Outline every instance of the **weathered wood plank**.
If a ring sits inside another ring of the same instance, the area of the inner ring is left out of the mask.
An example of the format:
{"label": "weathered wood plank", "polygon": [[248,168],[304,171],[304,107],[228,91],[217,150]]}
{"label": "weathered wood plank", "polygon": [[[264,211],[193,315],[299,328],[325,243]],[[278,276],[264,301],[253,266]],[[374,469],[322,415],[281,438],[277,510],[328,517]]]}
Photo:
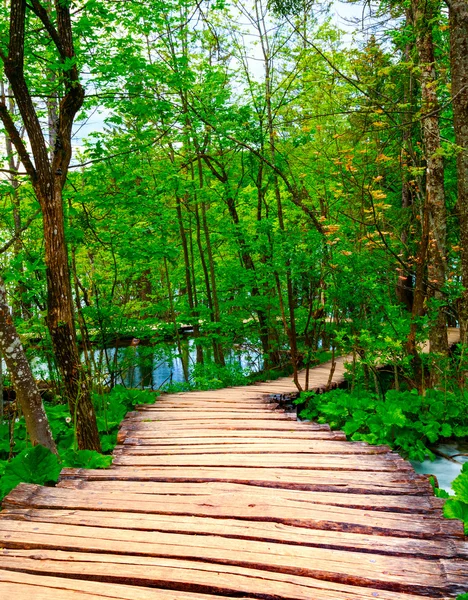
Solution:
{"label": "weathered wood plank", "polygon": [[301,430],[273,431],[256,430],[245,432],[245,431],[198,429],[186,431],[182,430],[167,430],[162,431],[158,429],[150,430],[143,430],[127,429],[124,422],[120,431],[120,436],[137,437],[142,440],[153,439],[164,440],[168,443],[177,444],[179,439],[183,439],[188,437],[192,439],[196,438],[203,439],[216,443],[224,438],[228,438],[234,441],[241,443],[244,438],[251,439],[264,439],[287,440],[295,441],[302,440],[312,441],[315,440],[346,440],[346,436],[343,432],[337,431],[332,432],[328,429],[315,430]]}
{"label": "weathered wood plank", "polygon": [[160,422],[170,422],[179,421],[185,423],[193,421],[202,422],[206,420],[220,422],[235,420],[245,421],[266,419],[270,422],[280,421],[281,422],[286,421],[290,423],[292,419],[283,412],[270,410],[271,411],[259,410],[255,411],[247,410],[236,410],[232,409],[228,411],[177,410],[163,411],[165,410],[156,410],[136,411],[128,413],[126,417],[126,422],[135,423],[155,421]]}
{"label": "weathered wood plank", "polygon": [[[214,535],[226,538],[234,538],[308,546],[403,556],[416,556],[434,558],[468,557],[468,542],[447,538],[439,540],[405,537],[373,535],[329,530],[303,528],[275,522],[250,521],[228,518],[216,518],[178,515],[176,520],[172,515],[150,514],[139,512],[137,518],[134,513],[86,510],[36,509],[6,509],[0,515],[2,519],[108,528],[193,534],[200,535]],[[137,541],[138,537],[132,536],[132,541]],[[230,547],[227,540],[226,547]]]}
{"label": "weathered wood plank", "polygon": [[[96,600],[110,598],[116,600],[220,600],[226,597],[209,594],[200,594],[188,592],[149,588],[76,579],[71,579],[67,577],[52,577],[45,575],[30,574],[17,571],[6,570],[0,569],[0,588],[4,598],[8,598],[10,593],[14,595],[15,600]],[[253,600],[244,596],[241,600]]]}
{"label": "weathered wood plank", "polygon": [[368,472],[413,472],[412,466],[396,454],[389,453],[372,456],[348,454],[340,455],[313,454],[308,455],[288,453],[276,454],[223,454],[220,447],[220,452],[216,454],[153,455],[149,449],[144,451],[145,454],[125,452],[116,454],[113,463],[117,466],[134,466],[157,467],[162,466],[189,467],[235,467],[290,468],[301,472],[305,470],[361,471]]}
{"label": "weathered wood plank", "polygon": [[133,435],[142,431],[173,432],[196,430],[200,429],[218,431],[230,431],[234,430],[245,431],[253,431],[257,430],[266,431],[283,431],[288,432],[300,430],[306,431],[313,430],[329,430],[329,428],[321,427],[317,429],[317,427],[305,422],[297,422],[287,418],[284,420],[260,420],[254,419],[250,420],[222,419],[217,419],[213,417],[209,420],[169,421],[155,421],[151,419],[136,422],[131,420],[125,422],[123,428],[127,431],[131,431]]}
{"label": "weathered wood plank", "polygon": [[[236,492],[262,498],[270,499],[272,495],[271,489],[243,484],[216,482],[195,483],[173,482],[130,481],[119,480],[115,481],[103,480],[95,481],[83,479],[64,479],[57,485],[61,487],[97,491],[105,491],[123,494],[133,493],[150,494],[154,497],[163,495],[217,496]],[[444,503],[443,499],[432,496],[419,496],[342,493],[294,490],[278,488],[274,493],[276,499],[299,501],[304,503],[327,504],[331,506],[339,506],[402,513],[427,513],[440,510]]]}
{"label": "weathered wood plank", "polygon": [[384,494],[426,495],[433,492],[428,479],[410,471],[361,473],[357,476],[356,471],[332,471],[268,468],[223,468],[193,467],[189,470],[185,467],[134,467],[116,466],[105,470],[79,469],[64,468],[60,475],[61,479],[70,478],[82,478],[92,480],[161,481],[172,481],[201,483],[212,481],[239,483],[274,488],[299,489],[315,491]]}
{"label": "weathered wood plank", "polygon": [[360,442],[346,442],[329,440],[317,441],[301,441],[268,439],[264,441],[262,439],[248,438],[237,440],[232,438],[225,440],[211,439],[209,443],[198,438],[180,438],[177,444],[162,444],[156,439],[143,440],[139,438],[126,438],[124,446],[116,448],[118,453],[124,451],[127,455],[142,454],[169,454],[178,455],[182,454],[231,452],[236,453],[259,453],[263,454],[276,453],[316,454],[363,455],[386,454],[390,449],[386,446],[373,446]]}
{"label": "weathered wood plank", "polygon": [[[147,532],[110,528],[78,526],[62,524],[59,528],[53,523],[6,520],[2,522],[0,533],[0,544],[6,549],[26,546],[30,549],[50,549],[83,552],[93,552],[181,559],[208,562],[214,564],[227,564],[267,571],[322,578],[323,573],[328,580],[350,583],[410,591],[416,589],[428,590],[446,586],[446,573],[441,562],[415,557],[410,562],[404,557],[389,555],[304,546],[244,539],[231,538],[228,545],[223,537],[206,535],[202,536],[157,531]],[[456,578],[451,578],[450,585],[468,583],[468,572],[462,573],[460,567],[454,570],[454,563],[449,563]],[[400,580],[405,572],[405,581]]]}
{"label": "weathered wood plank", "polygon": [[287,599],[294,600],[307,600],[324,598],[337,600],[339,592],[349,592],[354,600],[368,598],[393,598],[387,593],[396,592],[437,597],[463,592],[463,583],[448,581],[439,561],[406,561],[402,571],[397,564],[384,574],[376,562],[389,557],[367,555],[365,562],[360,554],[359,574],[348,573],[348,566],[332,559],[316,564],[309,564],[301,575],[238,565],[225,564],[221,561],[214,563],[184,559],[106,554],[41,549],[38,554],[38,550],[5,549],[0,551],[0,568],[34,573],[75,576],[104,581],[161,587],[206,593],[237,594],[249,594],[269,600]]}
{"label": "weathered wood plank", "polygon": [[405,536],[410,535],[422,538],[433,538],[443,536],[463,537],[463,529],[457,521],[446,521],[440,515],[409,515],[378,511],[374,511],[301,502],[283,497],[276,499],[237,493],[231,494],[221,494],[217,497],[195,496],[168,497],[137,494],[128,494],[124,497],[106,492],[93,492],[85,490],[50,489],[32,485],[23,484],[11,492],[4,501],[4,507],[77,509],[125,512],[152,513],[171,515],[189,515],[269,521],[310,528],[384,535]]}

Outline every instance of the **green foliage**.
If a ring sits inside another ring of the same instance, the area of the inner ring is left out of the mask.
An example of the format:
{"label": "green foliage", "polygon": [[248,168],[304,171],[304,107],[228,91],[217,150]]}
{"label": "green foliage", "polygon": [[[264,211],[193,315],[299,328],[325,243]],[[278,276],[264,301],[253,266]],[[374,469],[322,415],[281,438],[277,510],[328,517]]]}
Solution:
{"label": "green foliage", "polygon": [[112,441],[116,439],[116,434],[119,426],[126,414],[138,404],[153,404],[159,394],[151,391],[126,388],[121,385],[116,385],[109,394],[97,395],[94,396],[94,403],[96,408],[98,428],[101,435],[104,434],[103,444],[108,452],[113,446]]}
{"label": "green foliage", "polygon": [[452,487],[455,492],[455,497],[447,500],[444,506],[444,516],[451,519],[458,519],[464,522],[465,528],[465,533],[468,534],[468,463],[464,463],[461,474],[452,482]]}
{"label": "green foliage", "polygon": [[20,482],[31,483],[42,485],[50,485],[57,481],[61,468],[58,457],[47,449],[42,446],[38,446],[23,450],[5,466],[4,473],[0,480],[0,499],[8,493]]}
{"label": "green foliage", "polygon": [[97,469],[109,467],[112,461],[112,457],[104,455],[92,450],[70,450],[61,454],[62,463],[62,467]]}
{"label": "green foliage", "polygon": [[425,396],[419,395],[416,390],[408,391],[388,390],[384,397],[364,390],[347,391],[339,389],[320,395],[309,392],[303,393],[297,403],[307,403],[300,417],[330,424],[333,429],[342,429],[350,439],[364,441],[373,444],[388,444],[400,451],[409,458],[422,461],[426,456],[433,457],[429,446],[441,438],[447,438],[453,436],[465,436],[468,425],[468,417],[465,398],[462,394],[428,389]]}
{"label": "green foliage", "polygon": [[194,366],[190,381],[177,383],[167,384],[162,388],[164,392],[171,393],[175,393],[194,390],[203,390],[220,389],[226,387],[249,385],[253,381],[258,379],[259,377],[255,375],[249,376],[239,363],[233,362],[222,366],[212,362],[206,362],[203,364],[198,364]]}

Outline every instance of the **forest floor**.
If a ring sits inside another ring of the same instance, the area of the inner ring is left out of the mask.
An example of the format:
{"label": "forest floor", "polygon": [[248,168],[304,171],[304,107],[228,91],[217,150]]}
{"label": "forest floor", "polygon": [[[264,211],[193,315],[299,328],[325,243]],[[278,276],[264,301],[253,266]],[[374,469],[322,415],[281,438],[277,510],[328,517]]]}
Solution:
{"label": "forest floor", "polygon": [[[63,469],[57,488],[20,484],[5,498],[0,516],[0,597],[14,594],[17,600],[91,600],[107,598],[134,600],[213,600],[224,598],[291,600],[415,600],[425,598],[451,598],[468,589],[468,549],[461,522],[443,519],[440,499],[434,497],[428,478],[416,474],[410,464],[386,447],[346,441],[345,435],[324,425],[297,421],[294,415],[279,410],[271,395],[291,394],[296,390],[290,378],[243,387],[166,395],[155,404],[140,406],[123,421],[111,468],[99,470]],[[324,387],[329,379],[329,363],[311,370],[310,388]],[[338,359],[333,379],[336,385],[344,378],[344,359]]]}

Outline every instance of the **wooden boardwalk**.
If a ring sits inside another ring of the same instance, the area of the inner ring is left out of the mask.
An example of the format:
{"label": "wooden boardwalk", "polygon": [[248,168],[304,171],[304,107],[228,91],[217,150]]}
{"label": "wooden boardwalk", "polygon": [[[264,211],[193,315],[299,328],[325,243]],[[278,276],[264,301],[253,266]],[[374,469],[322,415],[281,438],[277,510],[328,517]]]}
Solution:
{"label": "wooden boardwalk", "polygon": [[[282,600],[416,600],[426,598],[451,598],[468,589],[468,549],[460,522],[443,519],[440,499],[434,498],[427,478],[415,474],[410,464],[387,448],[347,442],[342,432],[331,432],[328,426],[299,422],[273,405],[267,395],[295,391],[289,379],[275,382],[215,391],[168,395],[154,405],[141,407],[124,421],[113,465],[109,470],[64,470],[58,488],[21,484],[6,498],[0,518],[0,598],[22,600],[215,600],[223,598]],[[329,379],[327,365],[311,372],[311,387],[320,387]],[[344,370],[340,359],[333,379],[339,383]]]}

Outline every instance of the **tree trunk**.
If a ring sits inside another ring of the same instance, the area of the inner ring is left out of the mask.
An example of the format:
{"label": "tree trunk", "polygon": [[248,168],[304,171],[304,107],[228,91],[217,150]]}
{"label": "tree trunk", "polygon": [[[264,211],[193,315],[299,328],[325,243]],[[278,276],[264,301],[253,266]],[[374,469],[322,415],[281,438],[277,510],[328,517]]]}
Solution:
{"label": "tree trunk", "polygon": [[91,449],[100,451],[100,442],[90,390],[88,375],[83,368],[78,354],[67,248],[65,237],[61,185],[59,184],[48,197],[44,197],[40,189],[36,189],[43,211],[43,223],[45,247],[45,256],[48,296],[48,306],[47,323],[51,336],[55,357],[64,385],[71,413],[75,423],[77,441],[79,449]]}
{"label": "tree trunk", "polygon": [[6,291],[4,282],[0,276],[0,354],[3,354],[8,369],[17,395],[17,399],[25,419],[26,427],[32,445],[43,445],[55,453],[57,452],[48,421],[37,386],[32,373],[21,342],[13,322],[6,299]]}
{"label": "tree trunk", "polygon": [[442,288],[445,282],[446,268],[446,213],[444,183],[444,166],[440,148],[439,106],[436,87],[437,79],[435,64],[434,42],[432,31],[437,14],[437,4],[432,0],[413,0],[413,14],[416,36],[416,44],[419,56],[419,64],[421,71],[422,117],[421,121],[426,163],[426,201],[429,212],[428,278],[428,296],[435,301],[434,313],[430,322],[429,334],[431,351],[447,355],[448,351],[445,298]]}
{"label": "tree trunk", "polygon": [[450,0],[450,24],[452,91],[452,103],[454,115],[454,126],[457,145],[462,148],[457,157],[458,195],[458,209],[460,224],[461,268],[462,282],[464,290],[460,303],[459,317],[461,332],[461,341],[466,344],[468,329],[468,5],[466,0]]}

